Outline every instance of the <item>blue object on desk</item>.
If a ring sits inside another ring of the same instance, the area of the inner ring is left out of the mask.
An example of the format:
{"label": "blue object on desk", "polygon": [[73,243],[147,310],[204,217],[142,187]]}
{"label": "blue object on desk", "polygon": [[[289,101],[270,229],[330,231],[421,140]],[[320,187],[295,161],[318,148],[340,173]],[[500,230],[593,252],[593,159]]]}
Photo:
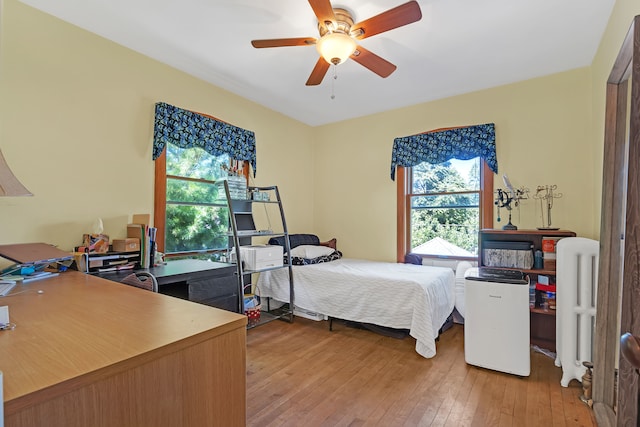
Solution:
{"label": "blue object on desk", "polygon": [[24,266],[20,268],[20,275],[29,275],[34,273],[35,271],[35,267],[31,266],[27,267],[25,267]]}

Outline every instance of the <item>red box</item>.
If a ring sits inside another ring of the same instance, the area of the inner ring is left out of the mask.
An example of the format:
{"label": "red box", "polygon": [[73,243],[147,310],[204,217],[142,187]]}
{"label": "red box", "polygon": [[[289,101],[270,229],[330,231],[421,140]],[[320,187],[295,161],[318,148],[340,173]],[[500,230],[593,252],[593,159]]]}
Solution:
{"label": "red box", "polygon": [[544,252],[551,253],[555,253],[556,251],[556,244],[558,239],[556,238],[543,238],[542,243],[542,251]]}
{"label": "red box", "polygon": [[545,285],[538,283],[535,285],[536,290],[544,292],[556,292],[556,285]]}

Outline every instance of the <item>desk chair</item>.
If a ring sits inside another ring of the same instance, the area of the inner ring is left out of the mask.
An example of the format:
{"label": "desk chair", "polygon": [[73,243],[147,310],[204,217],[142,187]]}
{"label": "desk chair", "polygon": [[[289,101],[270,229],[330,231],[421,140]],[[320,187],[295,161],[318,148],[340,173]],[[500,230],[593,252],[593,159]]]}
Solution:
{"label": "desk chair", "polygon": [[142,271],[140,272],[132,273],[121,280],[121,283],[137,287],[154,292],[158,292],[158,284],[156,279],[153,274],[146,272]]}

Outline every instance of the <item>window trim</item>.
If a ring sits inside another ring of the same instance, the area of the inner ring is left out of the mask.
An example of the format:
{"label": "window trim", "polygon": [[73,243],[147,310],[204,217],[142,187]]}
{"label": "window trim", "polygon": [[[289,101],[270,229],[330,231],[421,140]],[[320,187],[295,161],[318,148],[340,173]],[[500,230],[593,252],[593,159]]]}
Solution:
{"label": "window trim", "polygon": [[[410,241],[409,236],[411,223],[410,218],[411,211],[410,204],[410,197],[406,196],[411,193],[409,178],[410,177],[409,168],[398,166],[396,170],[397,196],[397,262],[404,262],[405,255],[410,253]],[[493,180],[494,174],[483,159],[480,159],[482,166],[480,177],[480,229],[493,228]],[[468,259],[464,257],[446,256],[439,256],[421,255],[425,258]]]}
{"label": "window trim", "polygon": [[166,210],[166,187],[167,183],[166,170],[166,148],[159,157],[155,160],[154,201],[154,225],[157,229],[156,236],[156,246],[159,252],[165,252],[164,244],[165,244]]}

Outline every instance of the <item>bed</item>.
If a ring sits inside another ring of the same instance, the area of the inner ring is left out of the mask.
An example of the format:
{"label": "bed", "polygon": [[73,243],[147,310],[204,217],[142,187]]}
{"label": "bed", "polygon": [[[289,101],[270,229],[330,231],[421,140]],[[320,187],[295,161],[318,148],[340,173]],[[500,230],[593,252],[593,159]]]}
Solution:
{"label": "bed", "polygon": [[[343,258],[341,253],[335,249],[335,238],[331,249],[330,242],[323,243],[328,247],[323,251],[321,242],[313,235],[290,235],[294,285],[294,303],[297,308],[340,319],[377,325],[397,329],[407,329],[416,340],[416,352],[427,359],[436,355],[435,340],[441,327],[453,312],[455,296],[455,278],[453,270],[449,268],[362,260]],[[289,282],[287,269],[261,272],[257,284],[261,296],[280,301],[289,301]],[[282,238],[270,240],[269,244],[283,244]]]}

